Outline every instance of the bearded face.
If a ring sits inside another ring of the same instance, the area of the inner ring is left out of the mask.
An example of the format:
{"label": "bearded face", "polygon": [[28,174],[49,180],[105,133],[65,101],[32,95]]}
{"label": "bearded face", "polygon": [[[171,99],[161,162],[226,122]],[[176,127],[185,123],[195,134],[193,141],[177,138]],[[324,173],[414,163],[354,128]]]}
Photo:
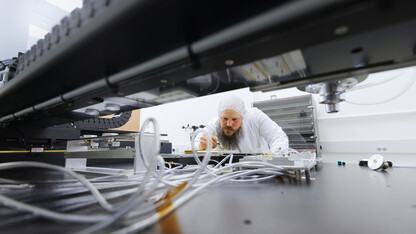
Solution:
{"label": "bearded face", "polygon": [[[241,127],[236,130],[230,129],[228,128],[230,127],[225,127],[226,129],[223,128],[219,122],[217,122],[216,135],[217,133],[218,140],[221,146],[225,149],[233,150],[238,148],[238,143],[241,138],[242,138],[243,134],[242,128]],[[226,132],[228,131],[232,131],[234,133],[231,135],[227,135]]]}
{"label": "bearded face", "polygon": [[236,112],[232,110],[226,109],[222,114],[217,124],[217,136],[220,143],[225,149],[235,149],[238,147],[238,143],[242,136],[243,132],[241,129],[242,123],[242,116]]}

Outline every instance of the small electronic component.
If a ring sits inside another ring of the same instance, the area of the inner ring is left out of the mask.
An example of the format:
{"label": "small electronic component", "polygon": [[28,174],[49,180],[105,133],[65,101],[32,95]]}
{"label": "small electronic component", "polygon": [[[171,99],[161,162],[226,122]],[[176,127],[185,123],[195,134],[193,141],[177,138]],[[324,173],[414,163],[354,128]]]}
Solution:
{"label": "small electronic component", "polygon": [[337,161],[337,163],[339,166],[343,165],[341,166],[345,166],[346,163],[341,161]]}
{"label": "small electronic component", "polygon": [[373,170],[380,170],[378,169],[384,170],[388,168],[389,167],[389,163],[385,161],[384,160],[383,156],[379,154],[374,154],[376,155],[371,156],[368,161],[368,167]]}

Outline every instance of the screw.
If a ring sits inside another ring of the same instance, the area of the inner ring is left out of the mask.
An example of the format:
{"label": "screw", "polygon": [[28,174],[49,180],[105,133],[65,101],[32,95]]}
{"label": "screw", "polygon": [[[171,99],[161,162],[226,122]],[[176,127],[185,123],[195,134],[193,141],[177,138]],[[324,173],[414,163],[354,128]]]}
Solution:
{"label": "screw", "polygon": [[234,64],[234,60],[228,59],[226,60],[225,61],[225,65],[230,66]]}
{"label": "screw", "polygon": [[348,26],[343,25],[345,26],[340,26],[336,28],[335,27],[334,33],[335,35],[340,36],[346,34],[349,30]]}

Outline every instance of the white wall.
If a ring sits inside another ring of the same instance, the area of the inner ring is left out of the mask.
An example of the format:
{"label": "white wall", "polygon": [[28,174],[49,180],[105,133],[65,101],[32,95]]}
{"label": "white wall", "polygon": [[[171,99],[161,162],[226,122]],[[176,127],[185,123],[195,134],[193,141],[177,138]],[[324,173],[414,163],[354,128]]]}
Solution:
{"label": "white wall", "polygon": [[190,135],[193,131],[188,129],[189,130],[182,129],[182,126],[203,125],[211,121],[218,116],[218,104],[221,99],[222,98],[229,95],[235,95],[244,99],[246,106],[251,106],[253,98],[253,93],[247,88],[226,92],[175,102],[153,107],[147,108],[141,110],[140,127],[148,117],[155,117],[159,124],[162,133],[168,134],[168,136],[161,139],[167,139],[171,141],[174,146],[183,147],[190,144]]}
{"label": "white wall", "polygon": [[[71,10],[82,5],[82,0],[0,0],[0,60],[11,59],[9,58],[17,57],[19,52],[25,53],[29,49],[40,39],[44,37],[44,33],[51,31],[52,27],[59,23],[61,19],[69,14]],[[42,29],[42,32],[29,32],[29,24],[41,29]]]}
{"label": "white wall", "polygon": [[[326,113],[325,106],[319,103],[319,94],[312,94],[316,103],[318,122],[318,132],[323,150],[323,159],[327,162],[332,162],[340,160],[356,162],[359,158],[367,158],[376,153],[382,153],[386,159],[402,163],[416,163],[416,102],[416,66],[387,72],[372,74],[364,81],[357,85],[363,87],[371,84],[373,86],[348,92],[344,95],[346,102],[340,102],[340,112],[331,114]],[[188,144],[190,130],[186,132],[180,128],[183,124],[198,125],[203,124],[215,118],[218,102],[225,95],[238,95],[244,99],[248,107],[252,102],[268,100],[273,94],[280,98],[302,95],[306,93],[293,88],[264,93],[260,92],[252,93],[247,88],[243,89],[202,97],[145,109],[141,110],[141,121],[152,115],[159,121],[162,132],[167,133],[170,141],[175,145]],[[350,102],[361,103],[361,105],[349,103]]]}
{"label": "white wall", "polygon": [[[347,101],[340,103],[340,112],[328,114],[325,110],[325,105],[319,104],[319,94],[312,94],[317,105],[318,125],[318,136],[323,149],[322,154],[324,162],[334,162],[339,160],[351,162],[355,162],[363,158],[367,158],[376,153],[382,154],[386,159],[400,163],[416,163],[416,113],[416,67],[412,67],[372,74],[364,81],[355,87],[369,87],[348,92],[341,96]],[[304,93],[294,88],[255,95],[255,101],[267,99],[272,95],[276,95],[278,99]]]}
{"label": "white wall", "polygon": [[36,0],[0,0],[0,56],[0,60],[9,59],[13,57],[17,57],[18,52],[25,52],[27,43],[30,18],[28,16],[31,12],[33,6]]}

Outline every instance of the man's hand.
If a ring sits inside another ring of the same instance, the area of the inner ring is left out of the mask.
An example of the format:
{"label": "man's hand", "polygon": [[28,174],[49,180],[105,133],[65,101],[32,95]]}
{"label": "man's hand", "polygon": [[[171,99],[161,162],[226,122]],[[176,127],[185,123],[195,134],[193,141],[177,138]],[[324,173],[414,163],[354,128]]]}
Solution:
{"label": "man's hand", "polygon": [[[200,144],[199,149],[202,150],[206,150],[207,146],[207,136],[205,135],[200,138]],[[218,138],[214,136],[211,136],[212,142],[212,147],[213,149],[217,147],[217,144]]]}

